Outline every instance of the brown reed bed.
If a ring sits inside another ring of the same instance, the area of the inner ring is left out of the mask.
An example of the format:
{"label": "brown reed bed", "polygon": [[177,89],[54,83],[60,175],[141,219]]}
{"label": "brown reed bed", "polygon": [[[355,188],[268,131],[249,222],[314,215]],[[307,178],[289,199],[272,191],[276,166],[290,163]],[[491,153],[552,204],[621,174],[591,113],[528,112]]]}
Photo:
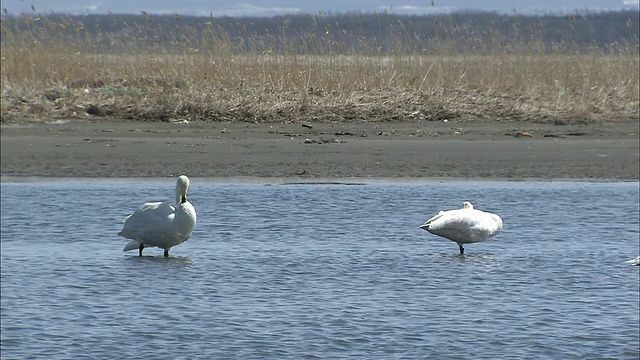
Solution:
{"label": "brown reed bed", "polygon": [[[252,122],[379,121],[515,121],[588,123],[606,121],[638,121],[640,101],[638,43],[617,44],[609,49],[542,45],[537,39],[524,43],[499,43],[495,46],[460,49],[449,36],[436,41],[432,51],[414,51],[411,33],[394,33],[387,53],[376,52],[375,43],[362,46],[370,51],[332,50],[327,41],[308,34],[286,34],[271,35],[283,45],[280,49],[263,45],[260,38],[234,39],[219,28],[201,29],[182,27],[169,48],[158,41],[159,35],[143,27],[131,27],[125,37],[108,32],[87,33],[73,20],[40,24],[33,17],[11,18],[12,22],[23,22],[21,27],[13,27],[3,19],[1,78],[1,119],[3,123],[65,119],[124,119],[154,121],[248,121]],[[296,39],[301,39],[306,47],[299,46]]]}

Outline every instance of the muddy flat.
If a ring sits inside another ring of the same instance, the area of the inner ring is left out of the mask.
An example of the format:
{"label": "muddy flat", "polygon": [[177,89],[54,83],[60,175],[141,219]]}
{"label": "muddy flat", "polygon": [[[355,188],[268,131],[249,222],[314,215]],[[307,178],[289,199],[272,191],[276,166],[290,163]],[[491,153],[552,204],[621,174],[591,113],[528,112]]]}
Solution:
{"label": "muddy flat", "polygon": [[282,179],[312,181],[338,179],[387,179],[542,180],[637,181],[639,177],[639,150],[638,123],[608,123],[585,125],[563,125],[524,123],[446,123],[442,122],[368,123],[258,124],[254,123],[174,123],[117,121],[97,122],[75,121],[58,121],[47,123],[3,124],[1,132],[1,174],[3,180],[18,180],[33,177],[74,177],[107,178],[168,177],[183,173],[193,177],[229,179]]}

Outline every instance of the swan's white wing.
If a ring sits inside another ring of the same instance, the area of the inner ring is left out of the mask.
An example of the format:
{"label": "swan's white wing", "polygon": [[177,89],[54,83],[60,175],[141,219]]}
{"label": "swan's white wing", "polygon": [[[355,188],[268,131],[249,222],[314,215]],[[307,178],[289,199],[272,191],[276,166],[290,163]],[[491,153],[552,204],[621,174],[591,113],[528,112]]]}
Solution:
{"label": "swan's white wing", "polygon": [[634,259],[626,261],[626,263],[627,263],[633,266],[640,266],[640,256],[639,256]]}
{"label": "swan's white wing", "polygon": [[457,210],[441,212],[429,220],[421,227],[433,234],[441,236],[456,242],[467,242],[472,236],[471,228],[477,225],[473,218],[466,215],[467,211]]}
{"label": "swan's white wing", "polygon": [[494,219],[495,215],[481,211],[472,209],[461,209],[442,212],[428,220],[420,227],[433,234],[441,236],[458,243],[470,243],[482,241],[496,234],[500,231],[502,225],[498,225]]}
{"label": "swan's white wing", "polygon": [[126,245],[123,251],[127,251],[137,249],[140,243],[144,243],[146,247],[155,246],[160,246],[171,241],[171,238],[175,237],[175,232],[172,228],[172,221],[175,215],[176,207],[168,202],[156,202],[152,203],[146,203],[141,206],[132,214],[125,218],[123,229],[118,235],[134,240]]}

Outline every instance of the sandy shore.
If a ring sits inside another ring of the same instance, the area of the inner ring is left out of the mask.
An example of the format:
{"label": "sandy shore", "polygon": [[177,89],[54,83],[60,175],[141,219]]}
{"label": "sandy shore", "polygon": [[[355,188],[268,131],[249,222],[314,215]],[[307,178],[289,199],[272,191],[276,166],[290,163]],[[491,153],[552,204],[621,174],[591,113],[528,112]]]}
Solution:
{"label": "sandy shore", "polygon": [[593,125],[554,125],[523,123],[445,123],[441,122],[399,123],[315,123],[311,126],[300,124],[202,123],[85,122],[58,121],[52,123],[8,124],[1,127],[1,173],[3,181],[25,180],[31,177],[86,177],[97,178],[166,177],[184,173],[194,177],[226,179],[286,179],[290,181],[322,181],[360,179],[395,179],[542,180],[639,181],[639,150],[638,123],[612,123]]}

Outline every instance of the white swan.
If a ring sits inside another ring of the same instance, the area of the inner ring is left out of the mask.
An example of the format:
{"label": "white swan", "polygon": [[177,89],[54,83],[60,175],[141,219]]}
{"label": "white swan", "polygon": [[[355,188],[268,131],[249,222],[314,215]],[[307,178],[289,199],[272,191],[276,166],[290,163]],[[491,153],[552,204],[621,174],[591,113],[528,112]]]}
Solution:
{"label": "white swan", "polygon": [[187,193],[190,182],[187,176],[183,175],[177,178],[176,191],[176,205],[169,202],[154,202],[146,203],[137,208],[134,213],[125,218],[122,231],[118,235],[132,240],[124,247],[123,251],[138,250],[141,257],[144,247],[158,247],[164,249],[164,257],[168,257],[170,248],[183,242],[189,238],[196,223],[196,210],[187,199]]}
{"label": "white swan", "polygon": [[626,263],[627,263],[633,266],[640,266],[640,256],[639,256],[634,259],[626,261]]}
{"label": "white swan", "polygon": [[498,215],[474,209],[470,202],[463,202],[463,209],[441,211],[419,227],[431,233],[448,239],[455,242],[459,245],[460,255],[464,254],[464,248],[462,244],[480,242],[496,235],[501,230],[503,225],[502,220]]}

